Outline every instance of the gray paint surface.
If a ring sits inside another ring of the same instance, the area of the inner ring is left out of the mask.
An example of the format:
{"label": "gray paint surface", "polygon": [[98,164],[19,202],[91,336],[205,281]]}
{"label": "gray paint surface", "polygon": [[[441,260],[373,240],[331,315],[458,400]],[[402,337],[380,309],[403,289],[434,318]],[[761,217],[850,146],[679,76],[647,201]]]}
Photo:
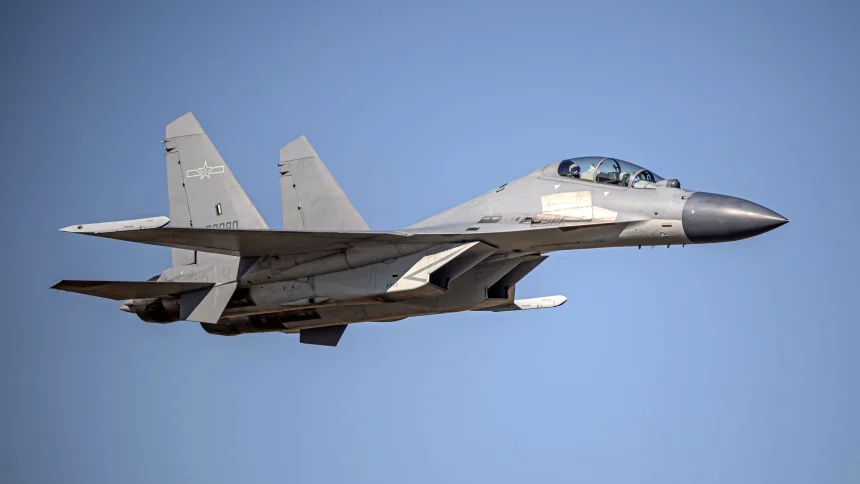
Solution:
{"label": "gray paint surface", "polygon": [[[279,162],[284,230],[268,228],[191,112],[168,125],[166,147],[171,224],[165,228],[166,218],[71,226],[63,231],[174,248],[174,265],[143,290],[127,283],[63,281],[53,288],[106,297],[132,293],[121,309],[138,314],[142,319],[161,323],[176,320],[199,321],[208,333],[224,335],[263,332],[300,332],[300,342],[335,346],[347,324],[368,321],[395,321],[414,316],[472,310],[502,311],[556,307],[568,300],[563,296],[515,300],[515,285],[553,252],[608,247],[670,245],[733,241],[764,233],[788,221],[767,208],[738,198],[684,190],[677,180],[664,180],[631,163],[607,157],[582,157],[549,164],[412,226],[397,231],[371,231],[306,138],[298,138],[281,149]],[[582,172],[569,169],[580,164],[587,168]]]}
{"label": "gray paint surface", "polygon": [[56,284],[51,288],[71,292],[117,300],[133,299],[154,298],[176,295],[181,293],[211,288],[212,283],[189,282],[119,281],[77,281],[65,280]]}
{"label": "gray paint surface", "polygon": [[323,230],[369,230],[368,226],[352,204],[306,138],[302,136],[281,148],[279,165],[284,229]]}

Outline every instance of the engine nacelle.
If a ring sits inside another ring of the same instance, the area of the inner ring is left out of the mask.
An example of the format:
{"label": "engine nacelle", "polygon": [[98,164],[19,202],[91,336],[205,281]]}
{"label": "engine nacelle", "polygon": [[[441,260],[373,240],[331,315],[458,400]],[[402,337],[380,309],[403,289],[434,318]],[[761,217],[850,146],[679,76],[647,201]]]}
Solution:
{"label": "engine nacelle", "polygon": [[321,318],[319,314],[315,309],[308,309],[306,310],[259,315],[253,315],[244,317],[232,318],[223,323],[215,324],[205,323],[201,323],[201,326],[207,333],[224,336],[233,336],[241,334],[271,332],[283,332],[287,330],[285,324],[301,321],[308,321]]}
{"label": "engine nacelle", "polygon": [[179,299],[171,297],[165,297],[161,298],[154,298],[136,299],[127,301],[125,305],[129,311],[134,313],[142,320],[147,322],[164,324],[178,321],[180,317]]}
{"label": "engine nacelle", "polygon": [[[177,297],[167,297],[157,298],[140,298],[126,301],[120,308],[121,310],[135,314],[144,321],[154,323],[170,323],[180,320],[180,301]],[[241,308],[248,306],[254,306],[254,302],[248,289],[240,289],[233,294],[226,307],[229,309]]]}

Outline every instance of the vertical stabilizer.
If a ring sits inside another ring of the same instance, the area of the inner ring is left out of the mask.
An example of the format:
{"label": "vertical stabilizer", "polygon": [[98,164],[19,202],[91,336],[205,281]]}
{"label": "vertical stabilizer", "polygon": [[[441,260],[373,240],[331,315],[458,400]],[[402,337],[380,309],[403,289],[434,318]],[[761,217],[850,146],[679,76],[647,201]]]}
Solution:
{"label": "vertical stabilizer", "polygon": [[[215,228],[267,228],[266,224],[192,113],[188,113],[167,125],[165,144],[171,225],[176,227]],[[189,250],[173,249],[173,266],[195,264],[195,253]]]}
{"label": "vertical stabilizer", "polygon": [[280,152],[280,177],[284,229],[321,230],[369,230],[368,226],[338,184],[306,138],[302,136],[283,147]]}

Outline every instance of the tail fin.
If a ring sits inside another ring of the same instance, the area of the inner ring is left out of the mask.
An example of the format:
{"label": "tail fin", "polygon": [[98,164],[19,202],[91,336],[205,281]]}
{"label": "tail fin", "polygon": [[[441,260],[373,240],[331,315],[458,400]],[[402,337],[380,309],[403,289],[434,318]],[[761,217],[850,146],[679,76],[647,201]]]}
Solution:
{"label": "tail fin", "polygon": [[[167,125],[165,142],[170,216],[173,227],[250,228],[267,228],[266,224],[194,116],[189,112]],[[193,250],[173,249],[173,266],[193,264],[197,258]]]}
{"label": "tail fin", "polygon": [[283,147],[280,152],[280,179],[284,229],[325,230],[369,230],[368,226],[338,184],[306,138],[302,136]]}

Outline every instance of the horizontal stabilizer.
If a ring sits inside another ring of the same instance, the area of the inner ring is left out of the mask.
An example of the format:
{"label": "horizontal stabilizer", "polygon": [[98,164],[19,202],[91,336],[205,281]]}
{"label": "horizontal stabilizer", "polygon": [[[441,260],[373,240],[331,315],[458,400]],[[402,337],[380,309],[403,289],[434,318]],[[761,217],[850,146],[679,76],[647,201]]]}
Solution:
{"label": "horizontal stabilizer", "polygon": [[524,310],[535,309],[552,308],[560,306],[567,302],[567,298],[565,296],[558,295],[552,296],[516,300],[510,303],[485,309],[494,312],[499,312],[517,310]]}
{"label": "horizontal stabilizer", "polygon": [[187,282],[127,281],[99,281],[77,280],[62,280],[51,287],[54,289],[117,300],[165,297],[212,287],[212,283]]}

